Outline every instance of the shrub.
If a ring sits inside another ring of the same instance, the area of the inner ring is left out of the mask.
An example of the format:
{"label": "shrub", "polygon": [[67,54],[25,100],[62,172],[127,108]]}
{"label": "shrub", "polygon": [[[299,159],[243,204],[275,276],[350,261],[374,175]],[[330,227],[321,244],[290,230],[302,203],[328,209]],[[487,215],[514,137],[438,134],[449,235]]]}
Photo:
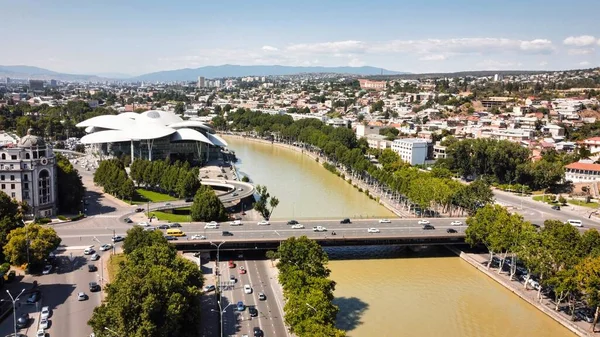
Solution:
{"label": "shrub", "polygon": [[[359,192],[363,192],[362,188],[359,187],[358,190]],[[356,186],[356,185],[355,184],[355,186]]]}
{"label": "shrub", "polygon": [[39,224],[48,224],[48,223],[52,222],[52,220],[48,218],[40,218],[35,221],[35,222]]}
{"label": "shrub", "polygon": [[67,221],[68,219],[68,218],[62,215],[58,215],[57,218],[62,221]]}
{"label": "shrub", "polygon": [[77,215],[71,218],[71,221],[77,221],[83,218],[85,216],[82,214],[78,214],[80,215]]}

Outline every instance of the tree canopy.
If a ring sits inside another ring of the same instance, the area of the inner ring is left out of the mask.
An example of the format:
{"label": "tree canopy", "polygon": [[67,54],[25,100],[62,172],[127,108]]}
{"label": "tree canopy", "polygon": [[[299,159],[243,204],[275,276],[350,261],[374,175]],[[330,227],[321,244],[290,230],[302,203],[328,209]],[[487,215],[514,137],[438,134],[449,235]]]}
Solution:
{"label": "tree canopy", "polygon": [[278,206],[279,202],[278,198],[271,196],[267,189],[267,187],[262,185],[257,185],[255,188],[259,196],[257,200],[254,205],[254,209],[258,211],[265,219],[269,219],[274,209]]}
{"label": "tree canopy", "polygon": [[105,192],[116,196],[122,199],[132,199],[135,193],[135,187],[132,180],[129,177],[122,162],[118,159],[102,160],[98,168],[94,174],[94,183],[103,187]]}
{"label": "tree canopy", "polygon": [[58,153],[56,156],[57,163],[58,197],[58,203],[60,211],[63,212],[76,213],[81,210],[83,198],[85,194],[85,190],[80,176],[66,157]]}
{"label": "tree canopy", "polygon": [[53,228],[34,224],[29,224],[24,227],[20,227],[12,230],[7,237],[8,241],[3,248],[4,253],[8,261],[13,265],[21,266],[28,262],[32,265],[41,265],[48,258],[49,254],[59,246],[61,239]]}
{"label": "tree canopy", "polygon": [[197,191],[192,205],[190,214],[193,221],[222,221],[227,219],[228,217],[227,213],[222,203],[210,186],[206,185],[202,185]]}

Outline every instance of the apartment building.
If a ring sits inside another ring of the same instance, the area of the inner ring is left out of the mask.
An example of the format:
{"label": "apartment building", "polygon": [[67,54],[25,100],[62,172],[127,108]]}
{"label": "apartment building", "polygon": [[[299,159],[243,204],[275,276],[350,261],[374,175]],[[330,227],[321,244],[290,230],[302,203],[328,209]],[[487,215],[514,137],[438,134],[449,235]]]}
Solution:
{"label": "apartment building", "polygon": [[384,81],[374,81],[366,79],[359,79],[359,81],[361,89],[365,89],[366,90],[370,89],[375,90],[385,90],[387,85],[388,84]]}
{"label": "apartment building", "polygon": [[428,147],[429,142],[427,140],[418,138],[406,138],[404,139],[400,139],[394,140],[391,144],[391,149],[398,154],[403,161],[408,163],[412,165],[423,165],[427,157]]}
{"label": "apartment building", "polygon": [[382,127],[375,125],[370,125],[358,124],[355,131],[358,139],[365,137],[369,135],[379,135],[379,131]]}
{"label": "apartment building", "polygon": [[386,139],[386,136],[381,135],[377,134],[370,134],[365,137],[369,146],[369,148],[383,150],[391,147],[392,142]]}
{"label": "apartment building", "polygon": [[600,164],[586,163],[580,162],[576,162],[565,166],[565,180],[571,181],[574,183],[582,183],[589,182],[600,181]]}

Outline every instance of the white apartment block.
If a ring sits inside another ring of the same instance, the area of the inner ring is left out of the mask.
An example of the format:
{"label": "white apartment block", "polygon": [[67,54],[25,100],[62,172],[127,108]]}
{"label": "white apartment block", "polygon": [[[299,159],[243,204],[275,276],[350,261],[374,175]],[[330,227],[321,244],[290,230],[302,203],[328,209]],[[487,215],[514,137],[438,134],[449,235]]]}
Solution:
{"label": "white apartment block", "polygon": [[480,138],[487,138],[499,140],[506,140],[514,142],[521,142],[521,141],[533,139],[534,131],[527,129],[490,129],[486,130],[482,130]]}
{"label": "white apartment block", "polygon": [[365,137],[369,135],[379,135],[380,126],[369,125],[359,124],[356,127],[356,135],[359,139],[363,137]]}
{"label": "white apartment block", "polygon": [[377,134],[370,134],[365,137],[370,148],[382,150],[386,149],[391,147],[392,142],[388,140],[386,140],[386,136],[381,135]]}
{"label": "white apartment block", "polygon": [[565,166],[565,180],[571,181],[574,183],[580,183],[600,181],[600,164],[596,164],[579,162],[575,162]]}
{"label": "white apartment block", "polygon": [[417,138],[407,138],[405,139],[398,139],[393,141],[391,145],[391,149],[398,154],[403,161],[408,163],[411,165],[424,165],[427,156],[428,146],[428,141],[423,139]]}

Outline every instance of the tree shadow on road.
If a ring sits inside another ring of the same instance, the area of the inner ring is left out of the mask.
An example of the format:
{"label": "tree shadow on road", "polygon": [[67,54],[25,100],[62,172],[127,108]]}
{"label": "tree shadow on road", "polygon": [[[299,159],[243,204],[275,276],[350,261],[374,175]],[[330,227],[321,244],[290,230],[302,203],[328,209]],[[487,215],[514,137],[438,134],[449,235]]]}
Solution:
{"label": "tree shadow on road", "polygon": [[358,298],[354,297],[336,297],[332,302],[339,307],[339,311],[336,318],[336,327],[343,330],[347,331],[351,331],[363,323],[361,319],[365,311],[368,309],[369,305]]}
{"label": "tree shadow on road", "polygon": [[87,211],[85,212],[87,216],[95,215],[104,214],[116,211],[116,208],[112,206],[103,205],[101,202],[104,197],[99,193],[95,191],[87,191],[86,195],[86,199],[88,203],[85,207]]}

